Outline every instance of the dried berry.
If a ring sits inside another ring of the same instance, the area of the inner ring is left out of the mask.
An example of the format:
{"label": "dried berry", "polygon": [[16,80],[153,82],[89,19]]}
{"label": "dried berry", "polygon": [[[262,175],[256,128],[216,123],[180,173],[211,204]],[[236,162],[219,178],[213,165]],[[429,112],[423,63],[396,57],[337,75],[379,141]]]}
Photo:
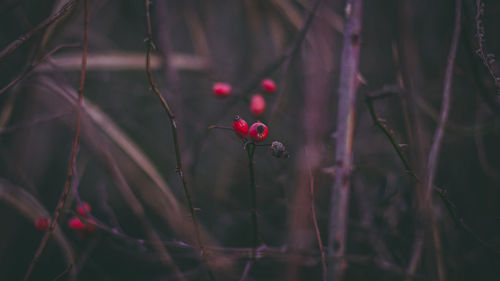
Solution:
{"label": "dried berry", "polygon": [[281,158],[283,157],[286,158],[290,157],[290,155],[288,151],[287,151],[285,147],[281,142],[277,141],[273,141],[270,147],[271,152],[274,157]]}

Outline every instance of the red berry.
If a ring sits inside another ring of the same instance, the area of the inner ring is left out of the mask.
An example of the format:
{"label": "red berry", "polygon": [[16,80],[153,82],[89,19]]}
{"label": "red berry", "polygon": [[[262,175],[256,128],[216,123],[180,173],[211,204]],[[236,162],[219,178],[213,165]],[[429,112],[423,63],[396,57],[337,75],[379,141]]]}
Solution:
{"label": "red berry", "polygon": [[213,85],[213,91],[215,96],[220,97],[226,97],[230,95],[231,91],[231,85],[227,83],[218,82]]}
{"label": "red berry", "polygon": [[266,105],[266,103],[262,95],[258,94],[254,94],[251,99],[250,104],[250,112],[255,116],[261,116],[263,113],[265,109]]}
{"label": "red berry", "polygon": [[249,134],[252,139],[257,142],[259,142],[263,141],[267,138],[268,134],[268,130],[266,125],[260,122],[253,123],[249,130]]}
{"label": "red berry", "polygon": [[83,202],[77,206],[76,210],[79,215],[83,217],[87,217],[87,213],[88,214],[90,213],[91,209],[90,205],[86,202]]}
{"label": "red berry", "polygon": [[276,91],[276,86],[275,82],[271,79],[264,79],[261,84],[262,87],[264,91],[268,93],[272,93]]}
{"label": "red berry", "polygon": [[68,227],[73,230],[81,231],[86,229],[88,227],[77,217],[72,217],[68,222]]}
{"label": "red berry", "polygon": [[247,122],[245,120],[241,119],[239,115],[235,115],[232,127],[233,127],[234,132],[239,136],[243,138],[246,138],[248,134],[248,130],[249,130]]}
{"label": "red berry", "polygon": [[36,230],[41,231],[47,231],[49,227],[50,222],[48,218],[43,217],[39,217],[35,222],[35,226]]}

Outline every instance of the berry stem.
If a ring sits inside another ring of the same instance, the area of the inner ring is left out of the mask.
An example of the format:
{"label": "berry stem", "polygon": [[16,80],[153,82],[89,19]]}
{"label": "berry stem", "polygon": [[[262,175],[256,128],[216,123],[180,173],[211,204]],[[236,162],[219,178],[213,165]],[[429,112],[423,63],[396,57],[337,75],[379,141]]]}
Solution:
{"label": "berry stem", "polygon": [[251,211],[252,215],[253,233],[253,239],[252,256],[251,258],[254,262],[256,258],[256,250],[258,246],[259,240],[258,236],[259,230],[258,231],[257,210],[257,193],[255,181],[254,162],[253,164],[254,159],[254,155],[256,144],[252,142],[246,143],[246,147],[249,163],[248,161],[250,180],[251,198],[252,202]]}
{"label": "berry stem", "polygon": [[232,127],[222,126],[214,125],[210,125],[208,128],[208,130],[216,129],[220,129],[229,130],[233,131],[233,128]]}

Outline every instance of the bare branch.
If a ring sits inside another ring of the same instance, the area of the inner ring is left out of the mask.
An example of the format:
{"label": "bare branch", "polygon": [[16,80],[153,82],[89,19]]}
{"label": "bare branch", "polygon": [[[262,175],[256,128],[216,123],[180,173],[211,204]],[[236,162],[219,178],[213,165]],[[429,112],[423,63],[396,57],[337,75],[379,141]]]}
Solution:
{"label": "bare branch", "polygon": [[73,175],[78,148],[80,134],[81,120],[81,109],[83,101],[86,73],[86,68],[88,49],[88,35],[89,13],[89,5],[88,0],[85,0],[84,30],[83,47],[81,65],[80,84],[78,92],[78,101],[76,122],[70,161],[67,174],[66,181],[56,208],[52,217],[48,231],[44,235],[40,244],[29,267],[23,280],[26,281],[28,280],[34,268],[38,262],[57,224],[61,212],[71,190]]}
{"label": "bare branch", "polygon": [[[339,95],[337,119],[336,156],[336,177],[331,192],[331,202],[328,244],[329,255],[338,256],[344,256],[346,249],[346,240],[348,213],[348,207],[351,181],[352,149],[354,130],[355,110],[355,106],[358,82],[358,72],[362,22],[362,0],[349,0],[346,4],[346,21],[343,40],[343,46],[341,56],[341,70],[339,84]],[[342,260],[331,264],[329,270],[331,280],[341,280],[346,267],[346,262]]]}
{"label": "bare branch", "polygon": [[62,8],[55,13],[50,16],[37,25],[36,27],[25,34],[22,35],[17,39],[12,42],[2,50],[0,52],[0,61],[15,50],[20,46],[30,39],[31,37],[44,28],[55,22],[65,15],[73,9],[78,0],[71,0],[65,4]]}

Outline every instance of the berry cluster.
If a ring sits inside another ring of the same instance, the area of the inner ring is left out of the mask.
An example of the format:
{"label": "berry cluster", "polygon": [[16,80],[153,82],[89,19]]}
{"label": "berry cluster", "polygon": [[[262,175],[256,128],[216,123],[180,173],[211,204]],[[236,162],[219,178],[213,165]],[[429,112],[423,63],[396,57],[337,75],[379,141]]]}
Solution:
{"label": "berry cluster", "polygon": [[[68,223],[68,227],[78,233],[80,237],[84,237],[95,232],[97,230],[95,226],[82,221],[79,217],[73,217],[69,219]],[[91,209],[90,205],[86,202],[82,202],[81,204],[77,205],[76,210],[77,214],[82,217],[84,218],[91,223],[95,223],[95,221],[89,217]]]}
{"label": "berry cluster", "polygon": [[[247,122],[238,115],[235,115],[232,126],[232,130],[242,139],[245,140],[245,150],[248,144],[253,144],[264,141],[268,136],[269,132],[267,126],[263,123],[259,121],[256,122],[249,127]],[[256,93],[250,99],[249,111],[256,117],[262,116],[266,108],[266,102],[263,95]],[[215,96],[220,98],[227,97],[231,95],[232,88],[230,84],[221,82],[213,84],[213,92]],[[290,156],[284,145],[280,142],[274,141],[270,146],[271,153],[274,157],[281,158],[287,158]],[[261,87],[264,92],[268,94],[275,92],[277,87],[274,81],[268,78],[261,80]],[[229,129],[231,128],[216,126],[211,126],[211,128],[220,128]],[[250,141],[246,141],[248,137],[250,137]],[[268,145],[260,145],[264,147]]]}
{"label": "berry cluster", "polygon": [[[250,101],[249,110],[255,117],[259,117],[265,112],[266,106],[266,102],[264,96],[258,93],[252,95]],[[213,85],[213,92],[216,97],[221,98],[227,97],[231,95],[232,89],[231,85],[227,83],[222,82],[218,82]],[[276,90],[276,83],[271,79],[267,78],[261,81],[261,87],[264,92],[268,94],[274,93]]]}
{"label": "berry cluster", "polygon": [[[92,224],[87,223],[82,221],[79,217],[71,217],[68,221],[68,227],[73,230],[77,232],[81,238],[82,238],[97,231],[96,227]],[[89,218],[89,216],[91,209],[90,205],[86,202],[82,202],[81,204],[77,205],[76,209],[76,213],[80,216],[84,218],[91,223],[96,223],[93,219]],[[42,232],[49,230],[50,221],[47,217],[41,217],[35,220],[35,229]]]}

